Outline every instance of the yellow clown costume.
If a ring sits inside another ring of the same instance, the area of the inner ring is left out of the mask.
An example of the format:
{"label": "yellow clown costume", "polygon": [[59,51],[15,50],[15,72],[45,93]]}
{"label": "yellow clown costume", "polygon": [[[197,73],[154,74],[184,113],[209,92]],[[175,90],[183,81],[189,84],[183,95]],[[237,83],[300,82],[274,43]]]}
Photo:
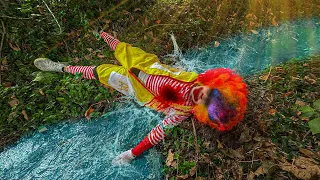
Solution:
{"label": "yellow clown costume", "polygon": [[[119,66],[110,64],[105,64],[101,65],[96,68],[99,80],[104,84],[112,87],[118,91],[126,95],[132,95],[140,102],[144,105],[157,110],[158,102],[154,102],[154,93],[147,89],[139,79],[132,73],[131,69],[134,68],[138,69],[148,74],[153,75],[158,75],[163,76],[170,77],[179,81],[184,82],[194,82],[197,80],[198,74],[194,72],[190,72],[182,71],[177,69],[161,63],[156,55],[147,53],[139,48],[133,47],[129,44],[122,42],[117,44],[114,55],[121,64],[123,66]],[[185,110],[192,108],[193,107],[184,107],[178,104],[175,104],[172,106],[178,109]]]}
{"label": "yellow clown costume", "polygon": [[169,77],[179,82],[193,84],[197,80],[198,74],[194,72],[188,72],[173,68],[161,63],[156,55],[147,53],[139,48],[133,47],[129,44],[120,41],[116,46],[114,55],[121,64],[123,66],[119,66],[110,64],[104,64],[97,67],[96,71],[100,82],[104,84],[112,87],[123,94],[133,96],[143,105],[161,112],[167,114],[162,123],[158,124],[136,147],[132,149],[132,153],[134,156],[138,156],[148,149],[157,144],[165,137],[164,128],[175,126],[192,115],[191,112],[193,106],[188,106],[175,103],[171,104],[170,107],[163,111],[157,107],[162,104],[155,97],[155,93],[148,89],[132,71],[133,69],[137,69],[147,74],[152,75]]}

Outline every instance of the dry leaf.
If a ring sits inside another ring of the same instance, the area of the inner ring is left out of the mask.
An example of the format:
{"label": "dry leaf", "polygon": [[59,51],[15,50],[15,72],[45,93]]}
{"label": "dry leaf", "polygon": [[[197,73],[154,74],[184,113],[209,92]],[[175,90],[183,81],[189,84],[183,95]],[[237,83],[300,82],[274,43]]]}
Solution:
{"label": "dry leaf", "polygon": [[94,109],[91,105],[88,110],[85,112],[85,116],[87,120],[90,120],[91,116],[91,113],[94,112]]}
{"label": "dry leaf", "polygon": [[203,177],[198,176],[198,177],[195,178],[195,180],[207,180]]}
{"label": "dry leaf", "polygon": [[7,65],[7,61],[6,58],[4,58],[1,63],[3,64],[1,65]]}
{"label": "dry leaf", "polygon": [[106,57],[102,54],[101,54],[96,55],[100,58],[104,58]]}
{"label": "dry leaf", "polygon": [[274,26],[278,26],[278,24],[275,19],[276,19],[276,17],[275,15],[272,19],[272,23]]}
{"label": "dry leaf", "polygon": [[267,75],[260,76],[259,79],[265,81],[269,78],[269,74],[265,74]]}
{"label": "dry leaf", "polygon": [[11,107],[13,107],[19,104],[19,103],[18,99],[14,96],[11,97],[12,100],[8,102]]}
{"label": "dry leaf", "polygon": [[280,80],[281,80],[285,79],[279,76],[272,76],[271,78],[273,82],[276,82]]}
{"label": "dry leaf", "polygon": [[181,175],[176,177],[176,180],[180,180],[183,179],[183,180],[188,178],[189,176],[189,174],[185,174],[187,175]]}
{"label": "dry leaf", "polygon": [[244,155],[243,155],[239,152],[233,149],[229,148],[229,149],[225,151],[226,150],[221,150],[224,154],[234,159],[237,158],[235,159],[240,159],[240,160],[245,158]]}
{"label": "dry leaf", "polygon": [[313,152],[307,149],[301,148],[300,147],[299,151],[306,156],[312,158],[317,159],[318,158],[316,154]]}
{"label": "dry leaf", "polygon": [[42,95],[44,95],[44,93],[42,89],[39,89],[39,93]]}
{"label": "dry leaf", "polygon": [[169,166],[171,165],[174,158],[174,152],[173,154],[172,149],[169,149],[168,151],[168,155],[166,161],[166,165]]}
{"label": "dry leaf", "polygon": [[252,33],[255,34],[260,34],[255,30],[251,30]]}
{"label": "dry leaf", "polygon": [[136,8],[132,11],[136,12],[137,11],[141,11],[141,9],[140,8]]}
{"label": "dry leaf", "polygon": [[316,176],[320,176],[320,167],[315,160],[311,159],[312,158],[298,157],[297,159],[292,162],[294,163],[290,163],[286,161],[284,163],[280,163],[280,166],[282,170],[290,172],[295,176],[298,178],[303,179],[311,179],[311,178]]}
{"label": "dry leaf", "polygon": [[275,116],[275,115],[277,111],[276,109],[269,109],[269,114],[273,116]]}
{"label": "dry leaf", "polygon": [[177,168],[178,163],[177,162],[175,159],[174,161],[172,161],[171,165],[173,168]]}
{"label": "dry leaf", "polygon": [[264,174],[269,175],[273,173],[276,168],[278,168],[276,164],[271,161],[264,161],[262,165],[253,173],[252,172],[249,174],[250,180],[252,177],[252,180],[255,176],[264,175]]}
{"label": "dry leaf", "polygon": [[19,46],[17,45],[11,40],[9,43],[9,45],[12,49],[16,51],[20,51],[21,50]]}
{"label": "dry leaf", "polygon": [[244,129],[244,130],[241,134],[239,140],[241,143],[247,142],[251,141],[252,137],[250,135],[249,129],[248,128]]}
{"label": "dry leaf", "polygon": [[217,141],[218,145],[218,149],[223,149],[223,145],[218,139]]}
{"label": "dry leaf", "polygon": [[304,80],[311,84],[315,84],[316,82],[317,81],[310,76],[306,76],[305,75]]}
{"label": "dry leaf", "polygon": [[76,63],[78,63],[80,61],[78,57],[74,57],[76,58],[73,58],[73,62]]}
{"label": "dry leaf", "polygon": [[29,119],[25,110],[22,110],[22,115],[23,115],[25,120],[29,120]]}
{"label": "dry leaf", "polygon": [[219,41],[215,41],[214,46],[214,47],[218,47],[220,45]]}
{"label": "dry leaf", "polygon": [[197,171],[197,166],[195,166],[191,168],[189,172],[190,176],[196,175],[195,174]]}
{"label": "dry leaf", "polygon": [[296,100],[295,104],[301,106],[305,106],[307,104],[305,102],[298,100]]}
{"label": "dry leaf", "polygon": [[284,94],[283,93],[283,97],[287,97],[291,95],[292,93],[292,91],[290,91],[288,92]]}
{"label": "dry leaf", "polygon": [[144,25],[147,26],[148,26],[148,22],[149,23],[147,16],[144,21]]}

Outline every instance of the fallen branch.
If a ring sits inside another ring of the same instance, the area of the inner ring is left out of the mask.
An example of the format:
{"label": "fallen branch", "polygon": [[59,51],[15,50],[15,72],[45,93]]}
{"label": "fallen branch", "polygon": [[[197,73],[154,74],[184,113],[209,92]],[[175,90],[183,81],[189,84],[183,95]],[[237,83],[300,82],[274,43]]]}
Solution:
{"label": "fallen branch", "polygon": [[44,0],[42,0],[45,5],[53,17],[59,27],[60,31],[59,35],[60,33],[61,35],[62,31],[61,27],[56,18],[47,4]]}
{"label": "fallen branch", "polygon": [[[5,26],[3,21],[1,21],[2,27],[3,29],[1,42],[0,47],[0,60],[2,56],[1,57],[2,53],[2,50],[4,39],[6,32]],[[0,77],[0,81],[1,83],[1,79]]]}
{"label": "fallen branch", "polygon": [[[4,39],[6,32],[5,26],[3,21],[1,21],[2,27],[3,28],[2,37],[0,45],[0,61],[2,56],[1,53],[2,55],[2,50]],[[0,70],[0,86],[2,82],[2,77],[1,72]]]}
{"label": "fallen branch", "polygon": [[14,19],[21,20],[27,20],[32,19],[32,17],[26,18],[16,17],[12,17],[4,15],[0,16],[0,18]]}
{"label": "fallen branch", "polygon": [[200,149],[198,145],[197,138],[196,130],[195,127],[194,123],[193,118],[191,118],[193,127],[193,131],[195,139],[194,137],[194,139],[195,147],[197,155],[200,153]]}

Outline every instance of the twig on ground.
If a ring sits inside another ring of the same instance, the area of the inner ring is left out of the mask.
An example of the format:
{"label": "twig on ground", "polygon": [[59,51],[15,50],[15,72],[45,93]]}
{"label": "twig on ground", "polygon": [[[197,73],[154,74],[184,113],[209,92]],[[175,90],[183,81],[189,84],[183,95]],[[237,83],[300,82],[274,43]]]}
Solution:
{"label": "twig on ground", "polygon": [[304,142],[306,137],[311,133],[311,130],[309,130],[303,137],[302,141]]}
{"label": "twig on ground", "polygon": [[154,25],[153,25],[147,28],[144,29],[147,30],[157,26],[191,26],[189,25],[185,24],[187,25],[175,24],[156,24]]}
{"label": "twig on ground", "polygon": [[[1,42],[0,47],[0,60],[2,56],[2,49],[5,36],[6,32],[5,26],[3,21],[1,21],[2,27],[3,29]],[[1,72],[0,70],[0,86],[2,82],[2,77]]]}
{"label": "twig on ground", "polygon": [[59,35],[60,33],[61,35],[62,31],[61,27],[56,18],[47,4],[44,0],[42,0],[45,5],[53,17],[59,27],[60,31]]}
{"label": "twig on ground", "polygon": [[195,139],[194,137],[194,139],[195,147],[197,155],[200,153],[200,149],[198,145],[197,138],[196,129],[195,128],[194,121],[191,117],[193,127],[193,131]]}
{"label": "twig on ground", "polygon": [[269,78],[271,73],[272,67],[271,65],[270,67],[269,72],[267,76],[267,77],[264,82],[266,82]]}
{"label": "twig on ground", "polygon": [[0,47],[0,58],[2,57],[1,54],[2,56],[2,51],[3,43],[6,32],[5,26],[3,21],[1,21],[2,27],[3,29],[1,42]]}
{"label": "twig on ground", "polygon": [[14,19],[21,20],[26,20],[33,19],[33,17],[24,18],[20,17],[12,17],[4,15],[1,15],[0,18]]}

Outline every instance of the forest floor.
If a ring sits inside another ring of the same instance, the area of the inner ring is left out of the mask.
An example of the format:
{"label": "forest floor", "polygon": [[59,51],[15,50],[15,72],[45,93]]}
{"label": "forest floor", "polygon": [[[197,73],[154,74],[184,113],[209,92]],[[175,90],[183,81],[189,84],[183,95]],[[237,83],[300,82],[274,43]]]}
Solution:
{"label": "forest floor", "polygon": [[[102,2],[91,0],[68,1],[64,3],[49,1],[45,5],[43,1],[31,0],[22,2],[4,0],[0,5],[3,10],[0,14],[0,59],[1,63],[0,90],[1,113],[0,118],[0,151],[17,140],[23,135],[42,130],[45,125],[56,123],[65,119],[76,119],[88,116],[99,117],[112,107],[119,94],[111,89],[103,87],[99,82],[83,80],[80,76],[40,72],[33,66],[33,59],[40,57],[48,57],[53,60],[75,65],[98,65],[104,63],[117,63],[112,53],[101,39],[97,40],[96,31],[105,30],[121,40],[139,47],[148,52],[161,56],[171,54],[173,46],[168,35],[173,32],[183,53],[192,48],[204,48],[213,42],[217,43],[230,36],[241,33],[254,33],[260,28],[275,26],[282,22],[319,16],[320,12],[320,4],[312,0],[297,1],[283,0],[281,5],[275,0],[244,1],[230,0],[182,0],[154,1],[130,0]],[[320,177],[320,134],[313,134],[309,127],[309,122],[320,117],[319,103],[320,75],[320,58],[316,56],[302,61],[292,60],[285,64],[271,67],[257,75],[245,78],[249,89],[249,102],[245,120],[230,132],[220,133],[201,125],[196,121],[187,121],[176,127],[166,139],[166,143],[158,147],[166,157],[164,172],[167,179],[309,179]]]}

